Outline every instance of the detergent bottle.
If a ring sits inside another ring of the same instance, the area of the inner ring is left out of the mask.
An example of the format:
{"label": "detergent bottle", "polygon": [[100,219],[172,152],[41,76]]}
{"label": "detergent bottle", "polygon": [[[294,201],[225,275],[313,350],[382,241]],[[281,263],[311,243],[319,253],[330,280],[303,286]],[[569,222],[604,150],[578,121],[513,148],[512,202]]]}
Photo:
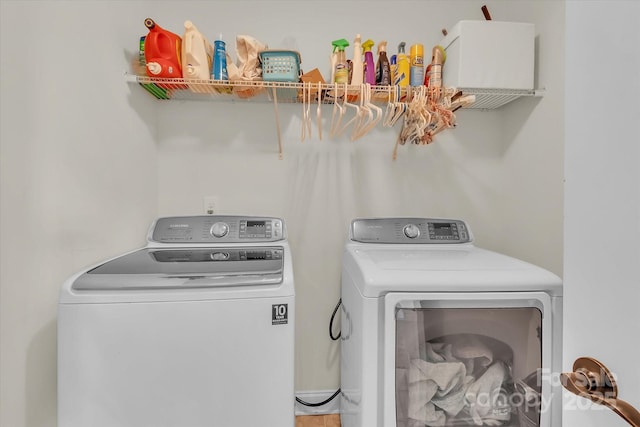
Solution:
{"label": "detergent bottle", "polygon": [[211,74],[213,55],[213,48],[206,38],[200,33],[196,27],[191,21],[187,20],[184,24],[185,30],[182,41],[182,54],[183,76],[186,80],[208,80]]}
{"label": "detergent bottle", "polygon": [[357,34],[353,44],[354,48],[354,55],[352,61],[352,70],[351,75],[350,84],[356,85],[360,85],[363,83],[364,69],[362,53],[361,38],[360,34]]}
{"label": "detergent bottle", "polygon": [[144,50],[146,65],[146,72],[148,76],[162,78],[182,78],[181,59],[182,39],[176,34],[162,28],[154,22],[151,18],[147,18],[144,22],[149,31],[144,42]]}
{"label": "detergent bottle", "polygon": [[405,53],[405,49],[406,43],[402,41],[398,46],[398,52],[396,61],[397,63],[397,70],[394,85],[397,85],[401,87],[407,87],[409,83],[410,75],[410,66],[409,59]]}
{"label": "detergent bottle", "polygon": [[363,68],[364,78],[364,82],[375,86],[376,80],[376,73],[374,61],[373,54],[371,50],[374,45],[374,40],[369,39],[362,44],[364,52],[364,64]]}
{"label": "detergent bottle", "polygon": [[337,48],[337,51],[335,68],[334,79],[334,83],[341,83],[348,84],[349,71],[347,62],[346,57],[345,48],[349,46],[349,42],[345,39],[340,39],[332,42],[335,52]]}
{"label": "detergent bottle", "polygon": [[390,72],[390,64],[386,53],[386,49],[387,41],[381,41],[378,45],[378,60],[376,64],[376,85],[391,85]]}

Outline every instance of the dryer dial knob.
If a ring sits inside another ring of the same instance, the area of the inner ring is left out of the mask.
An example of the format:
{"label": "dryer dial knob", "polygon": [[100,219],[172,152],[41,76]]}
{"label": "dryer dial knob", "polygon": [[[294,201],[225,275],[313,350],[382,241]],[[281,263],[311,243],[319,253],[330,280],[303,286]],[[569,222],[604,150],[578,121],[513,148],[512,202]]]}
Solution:
{"label": "dryer dial knob", "polygon": [[221,238],[227,235],[229,231],[229,227],[226,223],[222,222],[217,222],[211,227],[210,232],[211,235],[217,238]]}
{"label": "dryer dial knob", "polygon": [[404,235],[409,238],[413,239],[417,238],[420,234],[420,230],[419,229],[416,225],[412,224],[407,224],[403,229]]}

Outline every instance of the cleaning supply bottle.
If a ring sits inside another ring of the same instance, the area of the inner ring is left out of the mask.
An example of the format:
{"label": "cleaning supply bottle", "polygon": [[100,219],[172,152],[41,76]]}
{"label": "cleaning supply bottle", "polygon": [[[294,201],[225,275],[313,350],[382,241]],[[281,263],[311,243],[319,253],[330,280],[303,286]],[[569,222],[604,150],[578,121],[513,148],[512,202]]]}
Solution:
{"label": "cleaning supply bottle", "polygon": [[405,53],[405,49],[406,43],[402,42],[398,45],[397,64],[397,71],[395,80],[393,85],[397,85],[401,87],[406,87],[409,85],[410,71],[410,66],[409,59]]}
{"label": "cleaning supply bottle", "polygon": [[424,80],[424,48],[422,44],[413,44],[410,49],[410,86],[419,86],[423,84]]}
{"label": "cleaning supply bottle", "polygon": [[351,78],[349,83],[353,85],[359,85],[363,83],[364,69],[362,53],[361,38],[360,34],[357,34],[353,44],[354,50],[354,55],[352,61],[352,65]]}
{"label": "cleaning supply bottle", "polygon": [[228,76],[226,58],[226,46],[221,33],[219,37],[214,43],[214,56],[213,61],[212,80],[228,80]]}
{"label": "cleaning supply bottle", "polygon": [[[434,46],[431,52],[431,68],[429,72],[429,87],[436,89],[440,89],[442,86],[442,66],[446,58],[446,54],[442,46]],[[440,95],[441,95],[439,90],[433,90],[433,96],[436,101],[440,99]]]}
{"label": "cleaning supply bottle", "polygon": [[338,50],[336,45],[332,42],[333,49],[330,58],[330,75],[331,73],[330,81],[332,84],[335,80],[335,70],[337,62],[338,56]]}
{"label": "cleaning supply bottle", "polygon": [[432,57],[428,78],[428,84],[430,87],[439,88],[443,86],[442,70],[444,62],[446,61],[446,53],[443,47],[437,44],[432,50]]}
{"label": "cleaning supply bottle", "polygon": [[386,41],[381,41],[378,45],[378,60],[376,64],[376,85],[391,85],[390,72],[390,64],[386,52]]}
{"label": "cleaning supply bottle", "polygon": [[363,68],[364,78],[364,83],[368,83],[372,85],[376,85],[376,71],[374,61],[373,54],[371,50],[374,45],[374,41],[370,39],[361,44],[364,51],[364,64]]}
{"label": "cleaning supply bottle", "polygon": [[337,48],[336,62],[335,66],[334,81],[336,83],[342,83],[347,84],[349,72],[346,57],[345,48],[349,46],[349,42],[345,39],[340,39],[332,42],[334,48],[334,52]]}
{"label": "cleaning supply bottle", "polygon": [[396,80],[397,76],[397,55],[393,54],[389,59],[390,63],[390,79],[393,85]]}
{"label": "cleaning supply bottle", "polygon": [[162,28],[154,22],[152,18],[148,18],[143,22],[149,31],[144,41],[144,52],[146,64],[146,72],[149,77],[168,78],[182,78],[181,59],[182,39],[176,34]]}
{"label": "cleaning supply bottle", "polygon": [[190,20],[184,22],[185,31],[182,40],[182,53],[183,77],[187,80],[207,80],[211,77],[213,56],[213,48],[209,42]]}

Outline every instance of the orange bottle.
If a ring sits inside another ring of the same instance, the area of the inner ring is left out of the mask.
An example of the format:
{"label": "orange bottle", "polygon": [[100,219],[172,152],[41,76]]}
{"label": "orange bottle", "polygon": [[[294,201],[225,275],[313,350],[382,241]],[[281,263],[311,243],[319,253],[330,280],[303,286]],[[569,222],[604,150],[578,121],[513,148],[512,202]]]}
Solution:
{"label": "orange bottle", "polygon": [[147,18],[144,23],[149,30],[144,43],[144,51],[146,63],[146,72],[149,77],[168,78],[182,78],[181,60],[182,38],[176,34],[164,29],[155,23],[151,18]]}

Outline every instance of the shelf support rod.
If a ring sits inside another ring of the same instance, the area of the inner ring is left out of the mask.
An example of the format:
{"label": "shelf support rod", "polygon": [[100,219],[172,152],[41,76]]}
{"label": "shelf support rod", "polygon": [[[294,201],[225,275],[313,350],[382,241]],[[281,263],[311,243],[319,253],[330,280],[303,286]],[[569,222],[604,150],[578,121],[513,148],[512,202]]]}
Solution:
{"label": "shelf support rod", "polygon": [[279,159],[282,160],[283,158],[283,150],[281,136],[281,132],[279,116],[277,96],[277,92],[276,87],[272,87],[273,105],[274,103],[275,118],[277,133],[278,141]]}

